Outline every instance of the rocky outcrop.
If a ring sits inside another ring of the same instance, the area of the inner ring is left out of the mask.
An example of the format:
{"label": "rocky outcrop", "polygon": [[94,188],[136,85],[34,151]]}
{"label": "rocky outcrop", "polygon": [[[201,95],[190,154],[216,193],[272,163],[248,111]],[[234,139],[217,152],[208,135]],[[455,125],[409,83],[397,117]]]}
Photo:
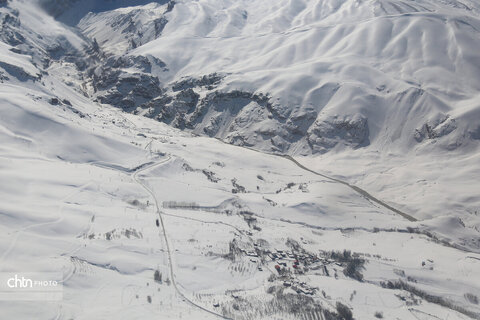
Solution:
{"label": "rocky outcrop", "polygon": [[12,46],[15,46],[20,44],[25,43],[25,38],[17,29],[20,25],[20,21],[18,18],[18,11],[12,10],[12,13],[0,12],[0,40]]}
{"label": "rocky outcrop", "polygon": [[456,124],[455,119],[451,118],[447,115],[440,118],[430,122],[425,123],[419,128],[415,130],[414,138],[418,143],[422,142],[426,140],[431,140],[439,138],[447,135],[454,131],[457,127]]}
{"label": "rocky outcrop", "polygon": [[211,90],[215,88],[220,82],[223,78],[225,77],[217,73],[213,73],[208,75],[205,75],[199,78],[189,77],[184,78],[176,82],[171,85],[173,91],[178,91],[188,89],[197,88],[195,87],[201,88],[205,88]]}
{"label": "rocky outcrop", "polygon": [[352,148],[357,148],[369,145],[369,131],[367,119],[359,116],[350,119],[348,118],[341,118],[335,117],[331,119],[322,121],[316,121],[308,131],[307,136],[307,140],[313,152],[324,153],[341,143]]}
{"label": "rocky outcrop", "polygon": [[[20,67],[0,61],[0,68],[4,70],[11,76],[23,82],[29,80],[33,80],[33,81],[37,80],[41,78],[40,74],[35,76],[30,74]],[[0,79],[8,80],[7,79],[9,78],[0,74]]]}
{"label": "rocky outcrop", "polygon": [[113,71],[112,75],[117,77],[110,79],[102,77],[98,77],[96,83],[96,89],[107,86],[109,86],[108,90],[97,96],[98,100],[102,103],[108,104],[119,107],[128,111],[133,111],[134,108],[151,100],[157,96],[162,92],[158,78],[150,75],[138,73],[128,74],[119,74]]}
{"label": "rocky outcrop", "polygon": [[[104,60],[105,62],[95,67],[88,70],[86,74],[91,80],[94,91],[99,102],[119,107],[130,112],[134,112],[137,107],[149,103],[163,93],[158,77],[151,74],[152,64],[148,58],[141,56],[123,56],[121,57],[111,57]],[[165,67],[164,63],[158,59],[154,61],[161,67]]]}

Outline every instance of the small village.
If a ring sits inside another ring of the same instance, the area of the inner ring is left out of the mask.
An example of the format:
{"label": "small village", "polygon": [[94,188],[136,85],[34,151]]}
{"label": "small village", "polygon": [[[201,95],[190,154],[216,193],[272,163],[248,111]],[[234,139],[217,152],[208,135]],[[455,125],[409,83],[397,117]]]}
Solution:
{"label": "small village", "polygon": [[[309,286],[305,281],[299,281],[298,276],[305,275],[309,273],[313,273],[318,276],[334,277],[338,278],[348,263],[348,259],[338,258],[339,254],[342,258],[343,253],[335,254],[336,253],[321,252],[317,255],[306,251],[295,242],[291,249],[269,249],[263,248],[259,243],[254,243],[254,250],[240,250],[245,256],[249,257],[251,263],[257,263],[257,271],[268,271],[272,273],[268,280],[270,282],[281,281],[284,287],[292,290],[298,294],[309,295],[313,296],[320,289],[318,288]],[[350,252],[347,252],[346,256],[351,257]],[[353,260],[358,258],[349,258]]]}

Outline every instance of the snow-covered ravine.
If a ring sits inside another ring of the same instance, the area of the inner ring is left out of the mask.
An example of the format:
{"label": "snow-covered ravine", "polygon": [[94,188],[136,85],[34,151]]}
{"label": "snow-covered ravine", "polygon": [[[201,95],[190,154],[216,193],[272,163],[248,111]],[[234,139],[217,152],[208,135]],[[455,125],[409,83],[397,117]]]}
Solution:
{"label": "snow-covered ravine", "polygon": [[[273,3],[254,1],[159,1],[131,1],[139,7],[128,8],[125,1],[63,1],[61,7],[48,0],[40,0],[47,13],[30,1],[12,0],[0,5],[0,273],[63,273],[63,298],[56,301],[25,301],[18,292],[15,299],[5,299],[6,284],[0,283],[0,308],[3,319],[480,319],[480,272],[478,131],[479,85],[477,57],[478,4],[472,1],[280,1]],[[445,43],[447,54],[436,50]]]}

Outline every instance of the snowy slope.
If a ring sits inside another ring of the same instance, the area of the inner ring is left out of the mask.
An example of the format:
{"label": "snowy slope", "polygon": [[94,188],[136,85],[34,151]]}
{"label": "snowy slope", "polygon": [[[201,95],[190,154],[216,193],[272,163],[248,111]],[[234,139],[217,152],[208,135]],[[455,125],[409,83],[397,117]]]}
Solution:
{"label": "snowy slope", "polygon": [[[420,219],[456,215],[473,230],[478,230],[478,215],[480,200],[477,189],[479,175],[478,158],[480,129],[479,8],[478,2],[437,1],[280,1],[275,3],[250,1],[182,1],[119,9],[85,16],[78,26],[87,37],[97,40],[101,49],[114,55],[91,70],[92,80],[85,82],[89,92],[101,102],[119,107],[128,112],[143,115],[198,134],[216,137],[230,143],[266,151],[307,157],[303,161],[318,170],[362,186]],[[153,21],[166,21],[157,37],[152,37]],[[442,168],[454,168],[446,175]],[[144,44],[132,47],[131,42]]]}
{"label": "snowy slope", "polygon": [[[358,319],[479,319],[480,278],[478,129],[479,125],[478,3],[445,1],[162,1],[156,3],[115,1],[39,1],[13,0],[0,8],[0,272],[63,272],[63,300],[51,302],[1,301],[2,317],[14,319],[341,319],[346,307]],[[271,151],[295,156],[272,155]]]}
{"label": "snowy slope", "polygon": [[[478,307],[465,297],[478,296],[480,285],[472,280],[478,277],[478,254],[453,248],[447,243],[435,239],[443,236],[434,221],[410,222],[386,208],[374,204],[346,186],[304,170],[286,159],[227,145],[208,138],[194,137],[148,119],[124,115],[111,108],[100,108],[62,84],[55,87],[71,100],[80,114],[60,105],[51,105],[45,87],[32,84],[30,97],[22,95],[25,86],[11,84],[2,87],[1,137],[2,185],[0,192],[2,272],[22,270],[49,271],[60,268],[65,275],[63,300],[59,302],[1,302],[3,313],[10,318],[64,319],[111,318],[175,318],[217,318],[216,314],[238,319],[296,318],[300,314],[312,314],[317,318],[324,309],[334,314],[337,300],[350,307],[357,319],[370,318],[376,311],[388,318],[416,319],[419,314],[441,315],[447,313],[452,320],[478,316]],[[344,275],[345,261],[328,258],[331,250],[340,251],[350,249],[368,262],[362,272],[365,283]],[[421,295],[411,297],[408,290],[382,288],[383,282],[408,283],[407,278]],[[466,234],[456,221],[450,221],[449,236]],[[279,276],[273,266],[284,262],[291,273]],[[440,304],[421,298],[424,292],[442,299]],[[292,269],[293,254],[301,260],[300,273]],[[289,254],[284,257],[270,258],[278,250]],[[288,302],[300,301],[303,307],[299,309]],[[162,281],[153,281],[157,269]],[[295,288],[284,287],[286,282]],[[156,223],[161,217],[162,225]]]}
{"label": "snowy slope", "polygon": [[[478,137],[478,105],[465,107],[478,99],[480,84],[478,30],[480,26],[475,3],[462,7],[456,3],[365,1],[304,1],[267,3],[228,1],[179,2],[165,16],[168,21],[159,38],[128,52],[132,55],[154,56],[166,63],[168,70],[156,73],[162,82],[171,82],[187,76],[197,78],[219,72],[226,77],[209,92],[240,90],[269,96],[273,111],[268,113],[255,100],[238,110],[231,110],[236,121],[223,121],[219,112],[223,112],[225,103],[202,99],[206,93],[199,92],[199,102],[186,112],[185,119],[198,132],[223,138],[234,143],[296,153],[325,152],[333,148],[343,149],[345,145],[355,148],[369,146],[380,148],[393,144],[395,149],[409,150],[414,146],[422,147],[434,140],[444,148],[471,147],[470,142]],[[96,17],[88,16],[78,25],[89,37],[103,39],[101,43],[107,51],[122,42],[108,35],[113,14],[120,20],[125,14],[124,8]],[[154,14],[149,7],[131,10],[132,21],[146,21],[135,12],[141,10]]]}

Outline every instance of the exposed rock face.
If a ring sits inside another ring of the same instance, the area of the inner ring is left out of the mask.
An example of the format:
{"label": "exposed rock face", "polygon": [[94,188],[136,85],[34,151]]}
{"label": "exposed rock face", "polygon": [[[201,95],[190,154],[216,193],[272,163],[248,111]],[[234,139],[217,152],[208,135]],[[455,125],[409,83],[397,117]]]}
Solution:
{"label": "exposed rock face", "polygon": [[369,133],[368,122],[366,118],[359,117],[352,119],[345,119],[333,118],[335,119],[319,122],[315,122],[313,126],[309,129],[307,137],[309,144],[314,152],[324,153],[333,148],[338,144],[342,143],[351,147],[356,148],[366,146],[369,144]]}
{"label": "exposed rock face", "polygon": [[104,94],[97,96],[100,102],[120,107],[129,111],[133,108],[149,101],[161,93],[160,85],[158,78],[150,75],[138,73],[128,74],[121,74],[114,72],[108,74],[112,75],[112,79],[106,78],[102,75],[96,78],[97,88],[108,88]]}
{"label": "exposed rock face", "polygon": [[[140,56],[123,56],[118,58],[110,57],[104,63],[88,70],[87,75],[91,80],[95,92],[98,92],[97,98],[101,103],[110,104],[124,109],[131,112],[135,108],[152,100],[162,93],[159,78],[150,74],[152,64],[146,57]],[[156,59],[155,62],[160,66],[166,66],[160,60]],[[134,71],[125,71],[124,69],[136,70]]]}
{"label": "exposed rock face", "polygon": [[418,142],[422,142],[427,139],[431,140],[445,136],[452,132],[456,129],[456,125],[455,120],[446,115],[432,122],[428,122],[424,124],[421,128],[415,130],[414,138]]}
{"label": "exposed rock face", "polygon": [[[20,67],[3,62],[0,61],[0,67],[4,70],[10,75],[14,77],[20,81],[34,80],[34,81],[40,78],[40,76],[34,76],[28,73]],[[8,78],[9,77],[3,76],[0,72],[0,79],[7,80]]]}
{"label": "exposed rock face", "polygon": [[132,56],[130,55],[128,56],[112,57],[108,58],[105,64],[108,68],[109,67],[117,69],[126,68],[134,68],[138,69],[143,72],[148,73],[152,72],[152,62],[149,61],[152,60],[154,65],[165,70],[166,70],[166,66],[164,62],[154,57],[148,56],[150,57],[140,56]]}
{"label": "exposed rock face", "polygon": [[17,29],[20,25],[20,21],[18,18],[18,12],[13,12],[13,14],[0,12],[0,39],[4,42],[12,46],[16,46],[25,42],[25,38]]}
{"label": "exposed rock face", "polygon": [[172,91],[178,91],[197,87],[202,88],[206,88],[210,90],[214,89],[216,85],[218,85],[223,78],[223,76],[216,73],[214,73],[209,75],[205,75],[200,78],[196,78],[188,77],[172,84]]}

